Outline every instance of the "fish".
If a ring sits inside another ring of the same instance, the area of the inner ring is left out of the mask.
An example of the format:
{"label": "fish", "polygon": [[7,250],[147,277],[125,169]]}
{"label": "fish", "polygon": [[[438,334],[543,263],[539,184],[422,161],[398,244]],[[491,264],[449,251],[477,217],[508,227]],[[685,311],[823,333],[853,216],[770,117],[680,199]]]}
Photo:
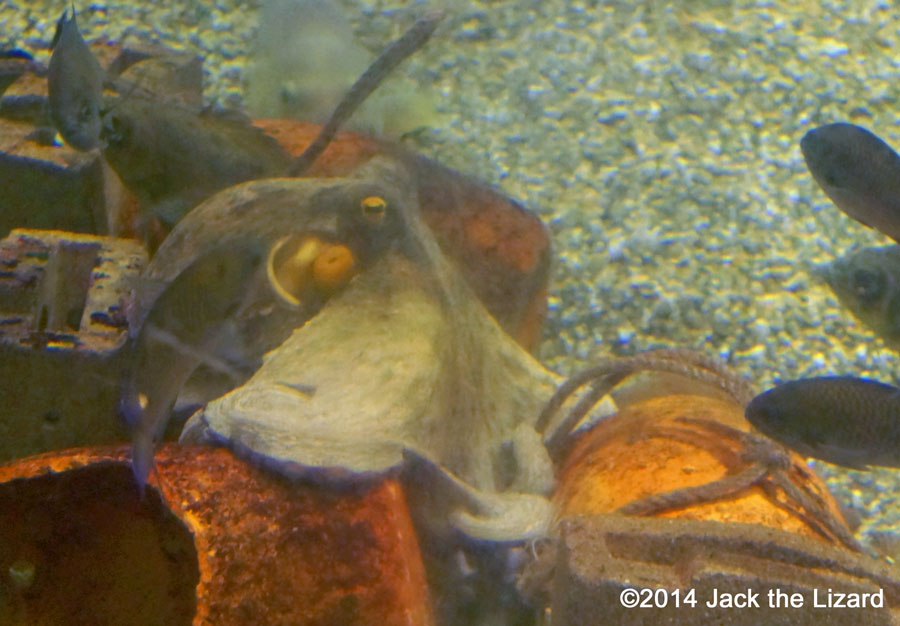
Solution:
{"label": "fish", "polygon": [[216,191],[246,180],[276,175],[284,171],[290,160],[278,143],[253,126],[246,117],[202,105],[202,76],[201,59],[195,55],[158,48],[147,51],[124,49],[105,72],[78,32],[75,15],[67,12],[60,18],[48,74],[48,106],[51,120],[69,145],[82,152],[99,147],[105,159],[139,200],[149,221],[154,217],[170,228],[191,208]]}
{"label": "fish", "polygon": [[745,414],[748,421],[764,434],[803,455],[854,469],[863,469],[869,466],[900,467],[900,388],[871,379],[848,376],[825,376],[786,382],[754,397],[746,407]]}
{"label": "fish", "polygon": [[[317,137],[298,158],[291,160],[275,139],[251,124],[249,119],[231,112],[205,109],[199,112],[173,103],[161,107],[158,99],[126,95],[107,105],[108,112],[103,115],[101,136],[104,157],[152,215],[158,218],[166,228],[171,228],[192,208],[219,190],[247,180],[279,176],[301,176],[329,144],[340,126],[397,65],[421,47],[428,40],[440,21],[442,13],[434,10],[420,19],[370,66],[349,90]],[[135,63],[136,68],[148,61]]]}
{"label": "fish", "polygon": [[[101,149],[104,159],[138,200],[143,210],[139,228],[152,249],[158,244],[153,235],[170,230],[187,212],[221,189],[249,180],[302,174],[332,139],[338,128],[397,65],[427,42],[443,15],[437,11],[428,13],[405,34],[390,46],[353,85],[317,138],[298,159],[292,160],[275,138],[258,129],[244,114],[202,106],[202,75],[199,57],[157,50],[143,51],[124,50],[105,73],[79,34],[74,14],[65,11],[59,22],[49,71],[49,106],[51,119],[67,143],[79,150]],[[119,95],[104,95],[104,86]]]}
{"label": "fish", "polygon": [[850,123],[834,123],[815,128],[807,132],[801,141],[801,149],[810,173],[832,201],[846,214],[867,226],[877,230],[900,243],[900,156],[886,143],[872,132]]}
{"label": "fish", "polygon": [[217,110],[196,111],[174,104],[161,104],[160,100],[126,94],[116,99],[102,119],[103,155],[125,184],[137,197],[149,215],[159,218],[166,227],[170,228],[195,206],[219,190],[248,180],[277,176],[287,168],[290,159],[276,140],[251,124],[249,120]]}
{"label": "fish", "polygon": [[162,436],[180,391],[191,375],[201,364],[232,376],[238,381],[246,377],[237,365],[226,362],[216,355],[215,349],[229,322],[234,320],[251,294],[254,281],[261,282],[266,247],[253,238],[218,246],[202,255],[184,269],[170,282],[164,285],[148,279],[138,285],[134,297],[136,312],[129,321],[130,327],[139,329],[130,341],[130,360],[123,380],[120,407],[121,417],[132,432],[132,468],[135,480],[142,493],[153,464],[154,448]]}
{"label": "fish", "polygon": [[900,349],[900,245],[856,249],[829,263],[816,268],[816,273],[824,279],[844,306],[861,322],[894,348]]}
{"label": "fish", "polygon": [[70,18],[68,10],[64,11],[58,22],[52,45],[53,50],[48,69],[48,100],[51,119],[62,137],[72,147],[81,151],[88,151],[99,146],[102,126],[101,114],[105,73],[98,61],[88,48],[78,28],[74,8]]}

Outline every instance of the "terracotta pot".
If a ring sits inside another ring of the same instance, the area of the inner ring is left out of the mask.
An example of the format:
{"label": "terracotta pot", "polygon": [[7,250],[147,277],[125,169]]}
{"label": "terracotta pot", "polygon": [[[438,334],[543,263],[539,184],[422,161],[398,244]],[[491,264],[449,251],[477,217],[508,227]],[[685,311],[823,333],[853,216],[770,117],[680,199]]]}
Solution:
{"label": "terracotta pot", "polygon": [[157,452],[157,471],[142,499],[134,485],[126,446],[84,448],[32,456],[0,467],[0,573],[0,623],[65,624],[215,624],[219,626],[251,624],[429,624],[433,622],[419,549],[402,490],[393,479],[343,491],[287,482],[241,461],[224,449],[166,444]]}
{"label": "terracotta pot", "polygon": [[[701,395],[672,394],[633,403],[599,424],[577,443],[565,461],[555,498],[562,517],[617,511],[647,496],[700,486],[738,475],[754,463],[741,455],[747,455],[746,446],[736,439],[707,429],[702,423],[722,424],[740,434],[750,429],[740,406],[733,401]],[[780,487],[765,479],[723,497],[709,498],[687,506],[676,506],[659,511],[658,516],[711,521],[755,523],[834,542],[837,538],[815,529],[809,518],[819,514],[831,516],[846,534],[850,534],[834,500],[824,484],[797,454],[791,454],[781,475],[818,502],[817,511],[801,511],[807,518],[791,509],[800,509]]]}

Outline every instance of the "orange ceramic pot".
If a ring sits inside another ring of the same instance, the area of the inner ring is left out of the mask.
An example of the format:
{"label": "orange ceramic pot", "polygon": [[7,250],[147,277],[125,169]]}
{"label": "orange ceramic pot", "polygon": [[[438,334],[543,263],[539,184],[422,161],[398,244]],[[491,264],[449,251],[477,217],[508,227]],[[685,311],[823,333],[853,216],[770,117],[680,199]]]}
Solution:
{"label": "orange ceramic pot", "polygon": [[425,625],[433,623],[419,548],[400,485],[387,479],[344,491],[288,482],[241,461],[224,449],[166,444],[157,453],[157,471],[142,499],[132,479],[127,446],[84,448],[36,455],[0,467],[0,624],[126,624],[305,625],[346,624]]}
{"label": "orange ceramic pot", "polygon": [[[753,466],[751,451],[739,435],[750,430],[750,425],[744,420],[742,408],[734,401],[701,395],[670,394],[635,402],[603,421],[580,439],[565,460],[555,497],[561,517],[618,511],[639,500],[672,491],[698,487],[738,476]],[[657,516],[710,521],[754,523],[840,544],[838,536],[849,537],[851,533],[827,487],[798,454],[789,454],[784,469],[768,471],[753,484],[731,493],[701,499],[686,506],[675,506],[656,512]],[[720,424],[731,428],[733,436],[705,428],[704,423]],[[820,518],[827,518],[836,532],[830,532]],[[792,493],[801,494],[801,502],[792,497]],[[815,505],[806,510],[801,503]],[[783,484],[792,490],[786,493]]]}

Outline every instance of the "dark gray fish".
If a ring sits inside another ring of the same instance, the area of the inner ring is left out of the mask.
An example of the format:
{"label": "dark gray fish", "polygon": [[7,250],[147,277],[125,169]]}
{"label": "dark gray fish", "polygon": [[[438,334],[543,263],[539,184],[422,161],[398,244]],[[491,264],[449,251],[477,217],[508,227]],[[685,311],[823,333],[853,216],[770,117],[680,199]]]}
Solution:
{"label": "dark gray fish", "polygon": [[[124,51],[111,65],[113,71],[107,75],[80,36],[74,17],[64,13],[59,23],[54,51],[49,70],[49,108],[52,120],[66,141],[80,151],[100,146],[106,160],[145,208],[167,226],[173,225],[191,208],[220,189],[251,179],[281,174],[291,161],[276,140],[251,124],[250,119],[209,108],[202,110],[202,60],[193,54],[170,51],[159,47],[143,52]],[[120,95],[103,95],[103,84]]]}
{"label": "dark gray fish", "polygon": [[125,95],[112,101],[102,120],[103,153],[109,164],[148,210],[170,227],[192,208],[219,190],[248,180],[276,176],[284,172],[290,160],[278,142],[244,118],[211,110],[200,113],[186,108],[135,95]]}
{"label": "dark gray fish", "polygon": [[[177,223],[186,212],[217,191],[247,180],[282,175],[288,170],[290,175],[299,175],[321,154],[341,125],[392,69],[425,43],[434,31],[441,17],[440,12],[432,12],[421,19],[405,34],[388,48],[352,86],[316,139],[293,163],[276,140],[251,124],[249,119],[232,113],[178,106],[159,97],[146,98],[144,83],[156,91],[161,82],[182,94],[181,102],[188,102],[183,95],[195,92],[189,87],[200,83],[199,65],[194,59],[159,57],[161,67],[152,66],[153,58],[139,58],[125,67],[135,74],[128,81],[140,87],[139,92],[130,92],[117,85],[121,98],[105,98],[100,135],[104,156],[122,180],[135,194],[144,206],[168,228]],[[142,74],[136,71],[146,64],[149,71]]]}
{"label": "dark gray fish", "polygon": [[883,233],[896,241],[900,241],[900,156],[886,143],[868,130],[849,123],[833,123],[816,128],[806,133],[801,142],[801,149],[811,174],[829,197],[843,212],[860,222]]}
{"label": "dark gray fish", "polygon": [[70,18],[65,10],[57,25],[48,73],[48,87],[50,116],[63,139],[75,149],[83,151],[91,150],[99,145],[101,129],[101,112],[103,91],[104,71],[84,41],[78,29],[74,9]]}
{"label": "dark gray fish", "polygon": [[842,304],[849,309],[854,316],[892,346],[900,349],[900,245],[880,246],[855,250],[819,268],[818,272],[832,289]]}
{"label": "dark gray fish", "polygon": [[900,388],[869,379],[845,376],[802,379],[782,384],[755,397],[746,408],[746,418],[765,435],[782,443],[801,454],[852,468],[863,468],[870,465],[900,467]]}
{"label": "dark gray fish", "polygon": [[[140,307],[148,300],[154,300],[140,325],[132,347],[132,360],[124,382],[121,409],[123,418],[132,429],[132,463],[135,479],[142,490],[152,466],[155,444],[161,437],[180,391],[195,369],[202,364],[213,369],[240,376],[236,368],[215,356],[215,348],[227,326],[240,311],[255,279],[261,279],[265,250],[261,244],[247,241],[222,245],[201,256],[175,277],[155,299],[141,293],[135,294]],[[153,284],[149,282],[143,286],[153,290]]]}
{"label": "dark gray fish", "polygon": [[437,27],[444,13],[438,11],[431,11],[420,19],[403,35],[389,46],[365,71],[350,88],[324,125],[315,140],[291,164],[286,175],[293,176],[301,176],[325,150],[341,126],[377,87],[393,69],[426,43]]}

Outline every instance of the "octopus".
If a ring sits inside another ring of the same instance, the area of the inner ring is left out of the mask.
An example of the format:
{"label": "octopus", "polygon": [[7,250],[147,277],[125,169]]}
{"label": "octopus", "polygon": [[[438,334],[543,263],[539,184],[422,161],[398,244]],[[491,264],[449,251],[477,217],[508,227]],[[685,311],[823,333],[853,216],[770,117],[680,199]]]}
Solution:
{"label": "octopus", "polygon": [[[223,244],[239,248],[249,240],[260,241],[279,259],[284,241],[291,241],[289,258],[315,257],[301,243],[313,236],[346,246],[358,263],[354,276],[323,298],[284,297],[284,287],[293,280],[284,272],[268,270],[260,280],[269,285],[259,319],[243,325],[236,344],[245,346],[261,364],[243,384],[209,401],[187,424],[181,440],[224,446],[292,480],[316,480],[344,484],[388,474],[401,474],[426,526],[440,534],[458,531],[474,539],[514,542],[548,535],[555,515],[548,498],[554,487],[554,465],[564,459],[577,430],[603,417],[596,404],[631,374],[646,370],[675,372],[716,387],[744,407],[754,394],[747,381],[733,374],[720,360],[690,351],[669,349],[605,361],[565,380],[542,366],[492,319],[424,219],[409,169],[390,157],[377,157],[345,179],[273,179],[250,182],[226,190],[197,208],[176,226],[149,267],[148,274],[168,281]],[[781,505],[794,511],[822,534],[852,547],[856,544],[815,493],[805,488],[783,447],[759,434],[740,431],[709,420],[686,420],[661,430],[655,435],[709,443],[731,470],[716,482],[652,496],[625,506],[622,514],[645,515],[728,496],[756,484]],[[370,210],[376,212],[379,229],[365,228]],[[315,305],[296,311],[301,301]]]}
{"label": "octopus", "polygon": [[[552,518],[553,464],[535,422],[561,379],[544,368],[491,317],[455,264],[446,256],[423,218],[409,170],[393,159],[378,156],[345,179],[264,179],[231,187],[198,206],[172,230],[144,274],[187,294],[220,288],[214,282],[195,289],[182,284],[196,264],[226,246],[235,250],[268,249],[268,268],[258,274],[255,302],[242,304],[221,350],[240,351],[242,360],[260,363],[246,382],[206,404],[187,424],[181,439],[228,446],[241,455],[291,479],[349,483],[392,473],[405,475],[412,494],[441,494],[439,501],[424,508],[429,527],[441,532],[456,530],[474,538],[510,542],[545,534]],[[353,277],[324,296],[310,296],[292,286],[290,262],[307,269],[306,257],[323,258],[318,252],[302,252],[308,239],[345,247],[356,261]],[[158,419],[146,414],[137,417],[136,474],[141,481],[149,470],[147,442],[159,436]]]}

